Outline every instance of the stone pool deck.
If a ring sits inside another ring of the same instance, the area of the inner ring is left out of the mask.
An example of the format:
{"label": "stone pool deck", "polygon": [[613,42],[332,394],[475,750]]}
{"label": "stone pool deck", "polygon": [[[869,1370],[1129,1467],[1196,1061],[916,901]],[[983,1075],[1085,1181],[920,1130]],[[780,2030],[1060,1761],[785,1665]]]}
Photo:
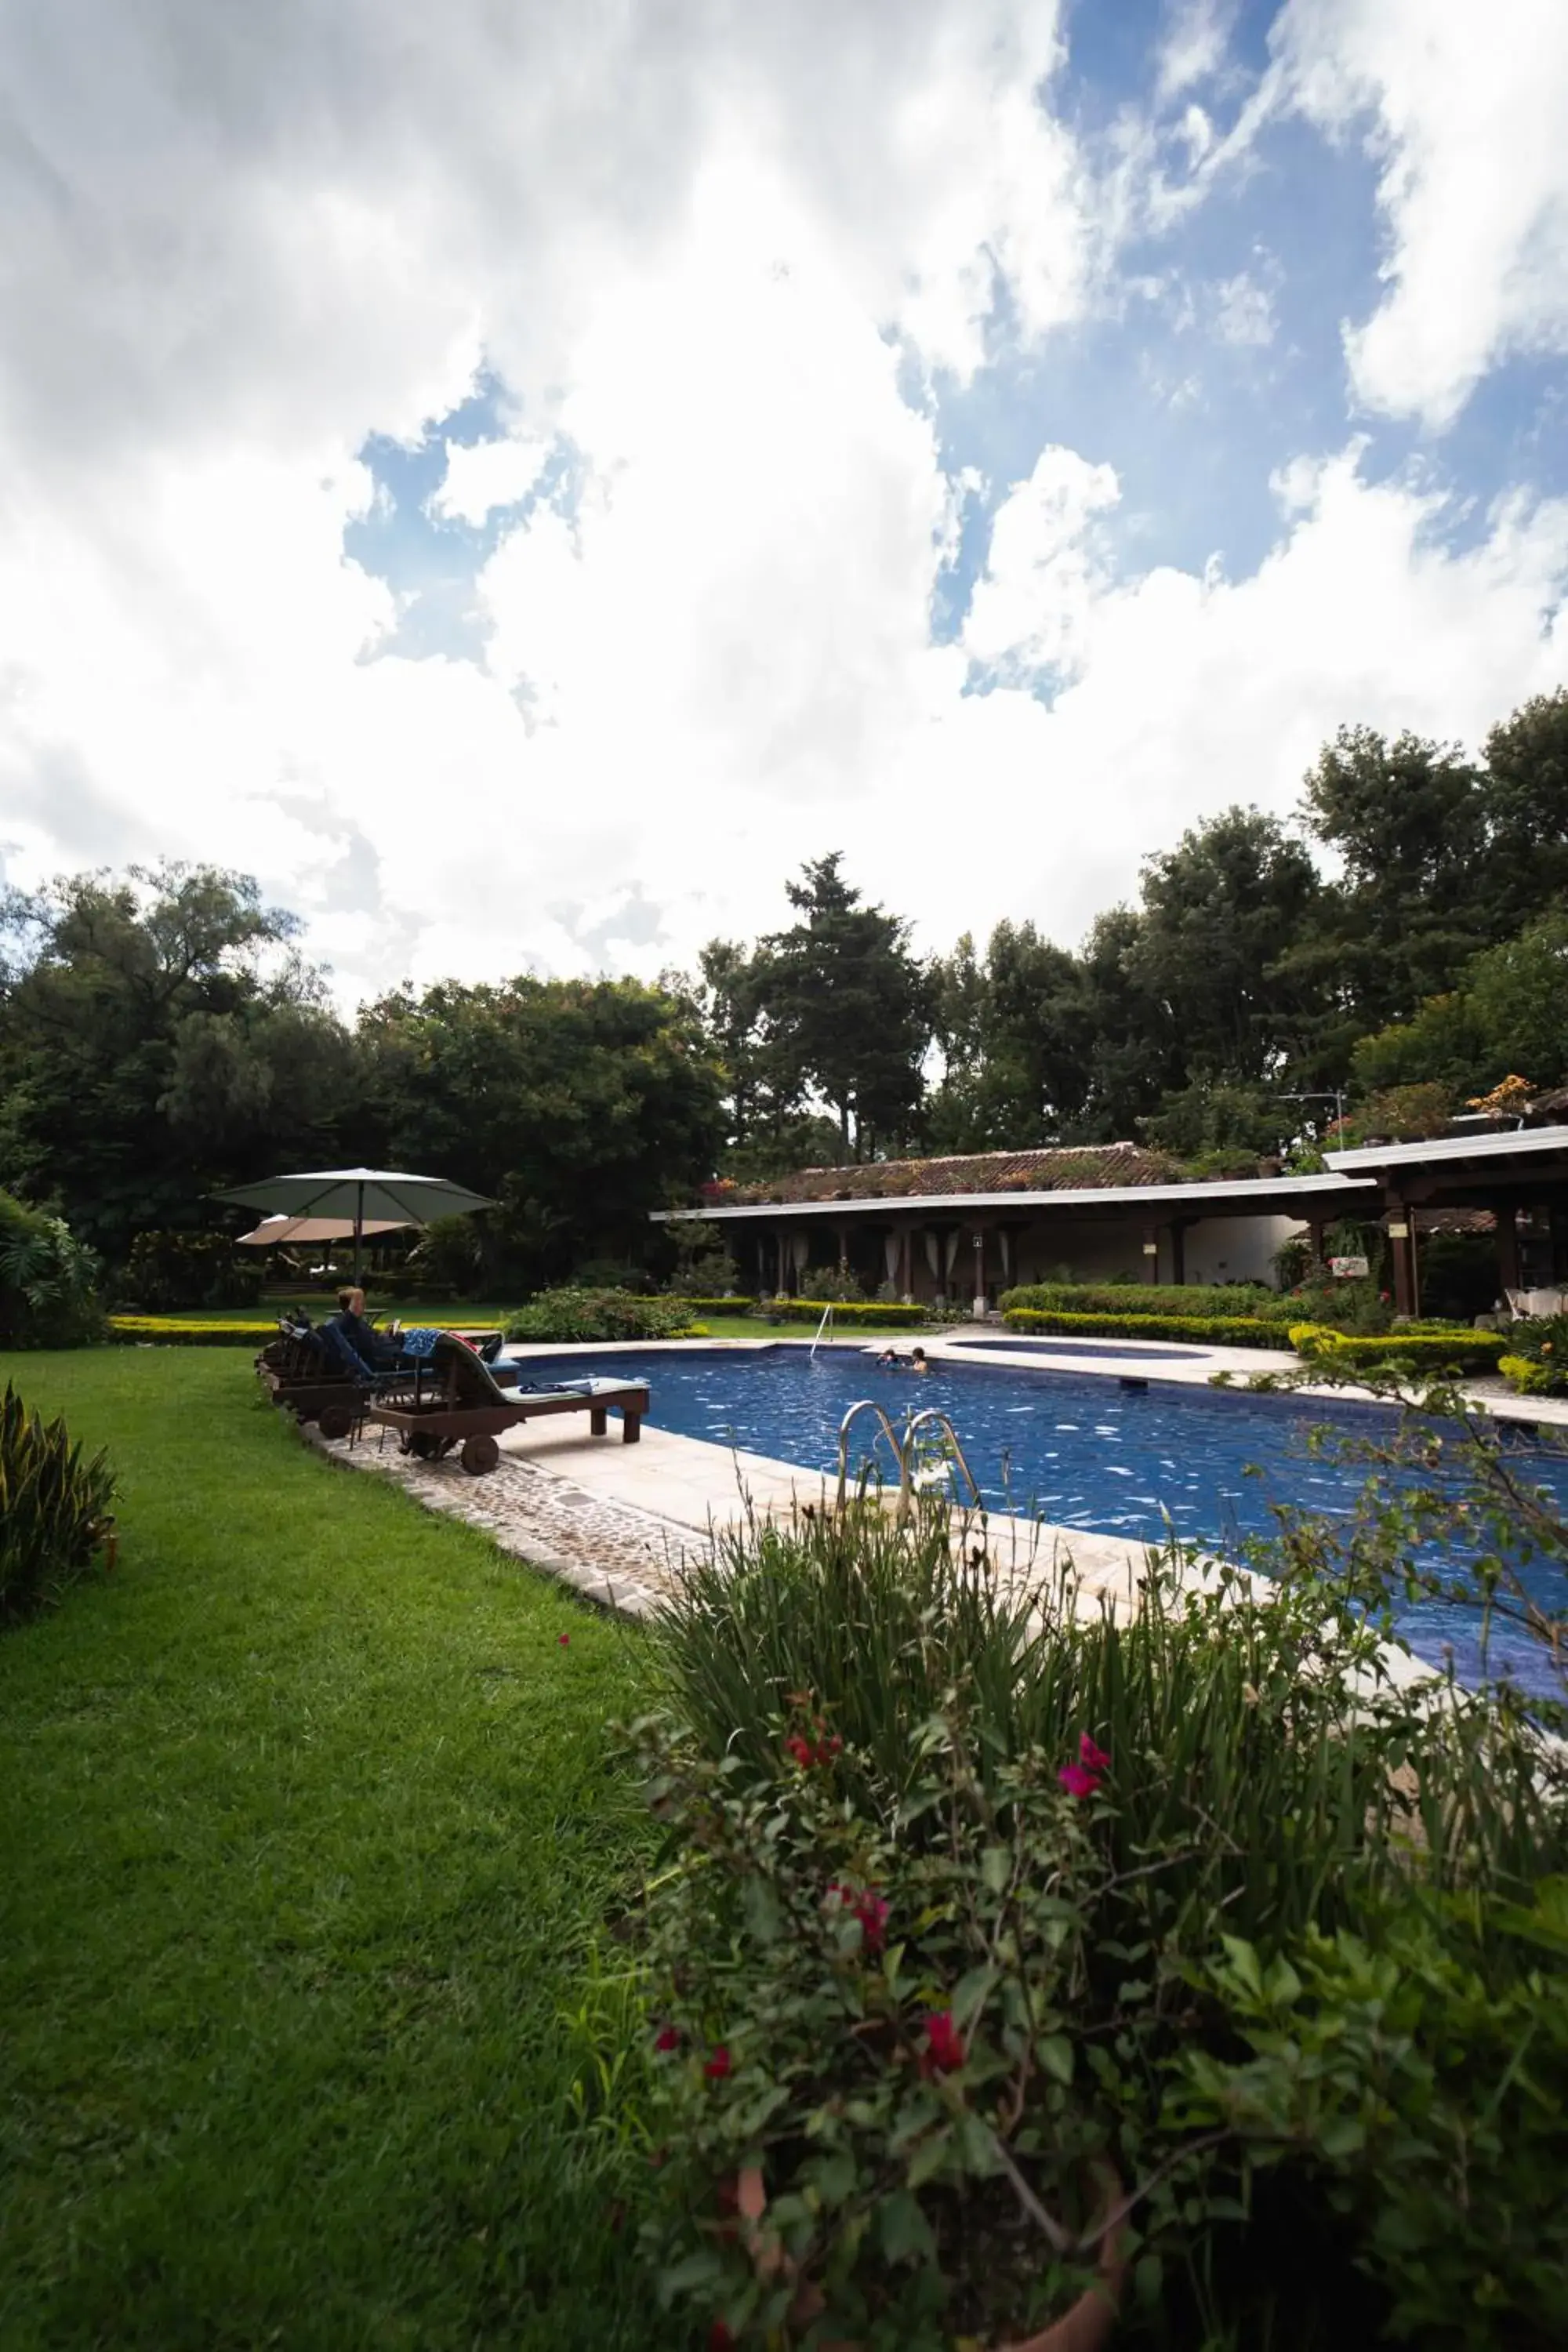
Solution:
{"label": "stone pool deck", "polygon": [[[400,1454],[390,1433],[371,1428],[356,1439],[331,1442],[307,1432],[320,1450],[350,1467],[395,1480],[424,1504],[479,1528],[507,1552],[621,1614],[636,1618],[654,1612],[672,1590],[683,1560],[705,1551],[716,1534],[753,1516],[779,1518],[829,1499],[834,1483],[822,1473],[663,1430],[657,1423],[657,1402],[636,1447],[622,1444],[616,1422],[605,1438],[593,1439],[583,1420],[535,1423],[502,1436],[500,1466],[486,1476],[469,1477],[454,1456],[436,1465]],[[1154,1554],[1140,1540],[988,1513],[985,1545],[1000,1577],[1044,1576],[1069,1562],[1079,1611],[1129,1616]],[[1270,1351],[1210,1349],[1193,1360],[1156,1359],[1133,1341],[1113,1358],[1078,1359],[959,1346],[951,1335],[923,1342],[931,1359],[1202,1384],[1219,1369],[1247,1374],[1297,1367],[1296,1358]],[[1468,1392],[1504,1417],[1568,1425],[1568,1402],[1494,1395],[1490,1383],[1474,1382]],[[637,1354],[722,1347],[739,1352],[781,1343],[760,1340],[638,1343]],[[1432,1669],[1391,1653],[1388,1671],[1402,1683],[1422,1679]],[[582,1355],[579,1347],[520,1350],[534,1362]],[[858,1336],[826,1344],[873,1356],[879,1347]],[[1341,1400],[1366,1392],[1312,1387],[1300,1393]],[[876,1394],[874,1369],[868,1365],[868,1394]]]}

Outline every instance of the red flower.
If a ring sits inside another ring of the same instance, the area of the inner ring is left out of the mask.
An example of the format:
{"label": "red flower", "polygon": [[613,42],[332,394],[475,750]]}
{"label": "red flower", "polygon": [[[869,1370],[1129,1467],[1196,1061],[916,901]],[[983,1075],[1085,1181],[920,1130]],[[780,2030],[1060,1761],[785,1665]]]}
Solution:
{"label": "red flower", "polygon": [[1081,1736],[1079,1745],[1079,1763],[1092,1771],[1100,1772],[1109,1768],[1110,1761],[1109,1754],[1098,1746],[1090,1736],[1086,1733]]}
{"label": "red flower", "polygon": [[708,2352],[731,2352],[735,2343],[735,2339],[730,2328],[722,2319],[717,2319],[712,2323],[708,2338]]}
{"label": "red flower", "polygon": [[835,1734],[815,1744],[797,1732],[787,1736],[784,1742],[785,1751],[802,1769],[827,1763],[840,1753],[844,1744],[841,1736]]}
{"label": "red flower", "polygon": [[726,2078],[731,2071],[731,2060],[727,2046],[719,2045],[704,2064],[703,2073],[708,2078],[717,2080]]}
{"label": "red flower", "polygon": [[570,1637],[568,1633],[562,1633],[558,1637],[558,1646],[569,1646]]}
{"label": "red flower", "polygon": [[656,2037],[654,2046],[658,2052],[669,2052],[679,2046],[681,2037],[678,2029],[667,2022]]}
{"label": "red flower", "polygon": [[921,2063],[921,2072],[928,2074],[947,2072],[963,2066],[965,2055],[963,2040],[953,2021],[951,2011],[930,2012],[924,2020],[928,2048]]}
{"label": "red flower", "polygon": [[865,1889],[854,1898],[850,1906],[862,1929],[864,1949],[873,1953],[880,1950],[884,1942],[889,1912],[889,1902],[873,1889]]}
{"label": "red flower", "polygon": [[1091,1796],[1100,1787],[1100,1777],[1080,1764],[1071,1763],[1058,1769],[1058,1779],[1066,1790],[1076,1799],[1082,1800]]}
{"label": "red flower", "polygon": [[874,1954],[883,1947],[889,1913],[889,1905],[873,1887],[857,1891],[852,1886],[835,1882],[827,1885],[826,1895],[858,1922],[861,1927],[863,1948]]}

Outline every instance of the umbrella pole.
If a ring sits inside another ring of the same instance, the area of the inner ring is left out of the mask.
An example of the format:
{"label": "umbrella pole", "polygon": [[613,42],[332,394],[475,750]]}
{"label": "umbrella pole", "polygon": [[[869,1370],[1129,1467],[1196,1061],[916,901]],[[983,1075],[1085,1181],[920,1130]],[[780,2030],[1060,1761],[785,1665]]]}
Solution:
{"label": "umbrella pole", "polygon": [[356,1287],[360,1286],[362,1279],[362,1255],[364,1188],[362,1181],[357,1188],[356,1212],[354,1223],[354,1251],[353,1281]]}

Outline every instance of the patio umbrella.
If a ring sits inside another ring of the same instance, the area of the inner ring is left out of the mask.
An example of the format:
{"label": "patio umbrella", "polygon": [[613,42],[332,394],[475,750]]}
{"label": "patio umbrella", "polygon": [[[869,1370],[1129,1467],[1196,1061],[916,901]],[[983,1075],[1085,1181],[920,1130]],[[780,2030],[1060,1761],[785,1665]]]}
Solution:
{"label": "patio umbrella", "polygon": [[492,1200],[443,1179],[362,1168],[282,1175],[213,1196],[228,1203],[291,1215],[320,1215],[349,1221],[354,1238],[354,1280],[357,1285],[361,1272],[362,1241],[367,1220],[424,1225],[440,1218],[493,1205]]}
{"label": "patio umbrella", "polygon": [[[353,1220],[276,1214],[264,1219],[254,1230],[236,1237],[237,1245],[264,1246],[285,1244],[308,1244],[347,1238],[355,1232]],[[360,1228],[364,1236],[405,1229],[408,1220],[374,1220],[367,1218]]]}

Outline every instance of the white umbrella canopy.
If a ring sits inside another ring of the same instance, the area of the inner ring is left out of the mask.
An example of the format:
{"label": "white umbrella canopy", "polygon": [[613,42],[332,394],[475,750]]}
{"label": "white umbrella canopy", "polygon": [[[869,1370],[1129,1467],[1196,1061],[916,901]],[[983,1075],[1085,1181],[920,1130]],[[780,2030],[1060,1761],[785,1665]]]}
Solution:
{"label": "white umbrella canopy", "polygon": [[[315,1244],[351,1237],[355,1230],[352,1220],[277,1214],[264,1219],[254,1230],[236,1237],[237,1245],[266,1246],[286,1244]],[[407,1228],[408,1220],[365,1220],[360,1230],[364,1237]]]}
{"label": "white umbrella canopy", "polygon": [[354,1277],[357,1283],[361,1268],[361,1241],[368,1220],[425,1225],[440,1218],[494,1205],[492,1200],[446,1180],[403,1172],[362,1168],[282,1175],[214,1195],[226,1202],[284,1214],[328,1216],[348,1221],[354,1234]]}

